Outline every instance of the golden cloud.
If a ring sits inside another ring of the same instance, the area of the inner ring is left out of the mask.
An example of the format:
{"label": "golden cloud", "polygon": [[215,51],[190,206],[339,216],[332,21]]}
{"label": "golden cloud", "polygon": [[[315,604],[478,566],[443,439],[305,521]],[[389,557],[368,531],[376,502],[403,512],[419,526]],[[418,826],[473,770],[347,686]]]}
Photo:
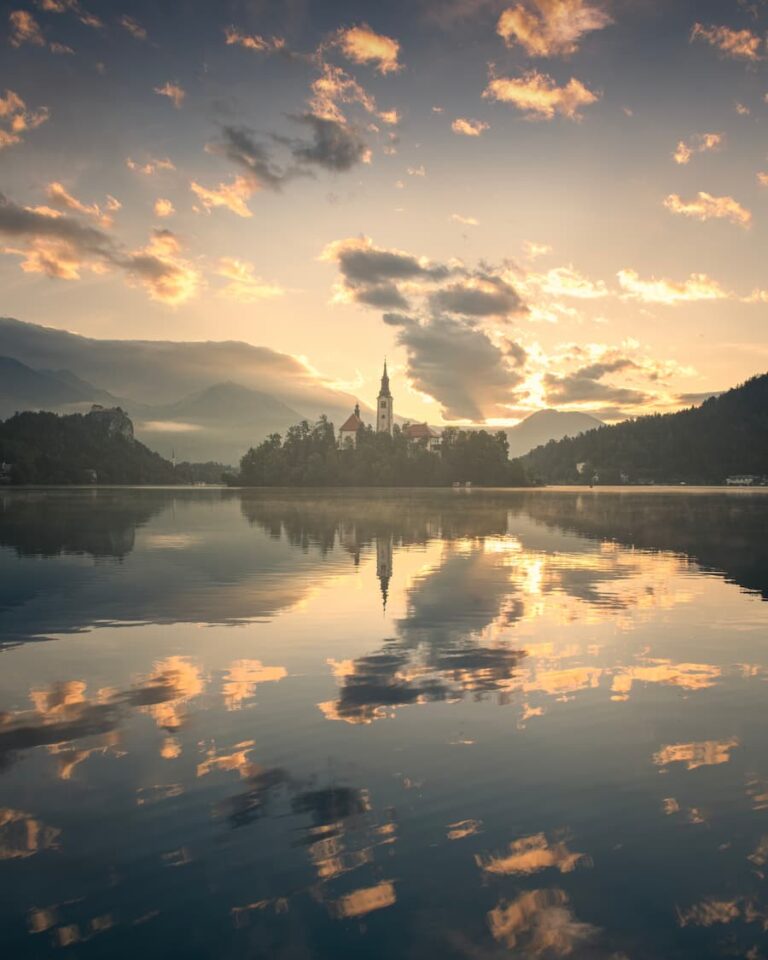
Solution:
{"label": "golden cloud", "polygon": [[158,198],[155,202],[153,208],[155,215],[162,218],[166,218],[173,215],[175,213],[175,209],[171,201],[165,198]]}
{"label": "golden cloud", "polygon": [[49,119],[49,112],[47,107],[41,107],[34,111],[28,109],[24,100],[14,90],[6,89],[5,94],[0,96],[0,149],[23,142],[21,133],[38,128]]}
{"label": "golden cloud", "polygon": [[612,23],[612,19],[604,9],[585,0],[525,0],[502,12],[497,25],[497,32],[504,40],[507,46],[521,45],[530,56],[547,57],[573,54],[578,48],[579,42],[586,33],[602,29]]}
{"label": "golden cloud", "polygon": [[256,52],[272,53],[286,49],[286,42],[284,38],[276,37],[266,38],[257,34],[245,34],[234,26],[230,26],[224,29],[226,45],[237,45]]}
{"label": "golden cloud", "polygon": [[247,201],[258,188],[252,179],[238,174],[231,183],[220,183],[217,188],[207,188],[194,181],[190,182],[190,188],[201,202],[204,208],[209,209],[223,207],[241,217],[248,218],[252,216],[252,212],[247,205]]}
{"label": "golden cloud", "polygon": [[45,46],[45,40],[40,27],[38,23],[30,13],[24,10],[17,10],[10,13],[9,18],[10,30],[9,41],[12,46],[19,47],[26,43],[36,46]]}
{"label": "golden cloud", "polygon": [[762,41],[760,37],[748,29],[735,30],[725,26],[706,26],[698,22],[693,25],[690,37],[691,42],[698,39],[703,40],[716,48],[725,55],[732,58],[756,61],[761,59],[760,52]]}
{"label": "golden cloud", "polygon": [[402,68],[398,60],[400,46],[398,41],[392,38],[378,34],[365,24],[342,31],[339,35],[338,42],[345,56],[354,62],[360,64],[373,63],[378,73],[385,74],[396,72]]}
{"label": "golden cloud", "polygon": [[694,137],[687,141],[679,141],[673,155],[674,161],[678,164],[683,165],[688,163],[694,154],[717,150],[723,145],[725,138],[723,134],[717,133],[705,133]]}
{"label": "golden cloud", "polygon": [[665,207],[672,212],[704,221],[712,219],[726,219],[745,228],[750,225],[752,216],[750,211],[745,208],[733,198],[729,196],[716,197],[704,192],[698,192],[695,199],[685,202],[678,194],[670,194],[663,202]]}
{"label": "golden cloud", "polygon": [[648,280],[641,280],[636,270],[624,269],[617,273],[619,283],[626,296],[645,302],[672,305],[682,302],[689,302],[726,299],[731,295],[718,282],[704,274],[691,274],[685,281],[676,281],[652,278]]}
{"label": "golden cloud", "polygon": [[155,230],[148,244],[139,250],[134,252],[128,266],[129,272],[147,289],[150,299],[172,306],[176,306],[189,300],[198,293],[201,283],[200,272],[186,260],[180,256],[181,246],[177,237],[168,230]]}
{"label": "golden cloud", "polygon": [[151,159],[143,163],[138,162],[130,158],[126,158],[126,165],[129,169],[143,174],[149,176],[161,171],[172,171],[176,169],[175,165],[169,158],[157,159]]}
{"label": "golden cloud", "polygon": [[[86,204],[79,200],[73,195],[60,182],[56,181],[49,184],[46,189],[46,195],[54,207],[75,212],[94,219],[102,226],[109,227],[113,221],[109,212],[105,212],[97,203]],[[121,205],[114,197],[108,196],[105,206],[107,211],[114,211],[120,209]]]}
{"label": "golden cloud", "polygon": [[559,87],[551,76],[531,69],[518,78],[492,77],[483,93],[484,98],[512,104],[523,112],[531,119],[551,119],[558,114],[572,120],[581,120],[580,109],[598,101],[599,95],[590,90],[579,80],[571,78],[565,86]]}
{"label": "golden cloud", "polygon": [[169,98],[177,109],[180,109],[186,96],[186,92],[178,83],[166,82],[165,84],[154,88],[155,93]]}
{"label": "golden cloud", "polygon": [[451,127],[452,131],[459,135],[474,137],[478,137],[484,132],[489,129],[490,125],[486,122],[474,119],[466,118],[457,118],[452,122]]}
{"label": "golden cloud", "polygon": [[467,226],[478,226],[479,222],[476,218],[469,216],[464,216],[456,213],[452,213],[450,217],[451,220]]}

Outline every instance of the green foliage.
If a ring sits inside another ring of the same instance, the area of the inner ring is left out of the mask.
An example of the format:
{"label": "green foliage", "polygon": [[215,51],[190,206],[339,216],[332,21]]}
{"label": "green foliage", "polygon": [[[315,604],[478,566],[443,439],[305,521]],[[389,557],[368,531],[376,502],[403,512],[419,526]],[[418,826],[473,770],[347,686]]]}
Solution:
{"label": "green foliage", "polygon": [[[530,452],[520,460],[529,475],[546,483],[585,483],[596,472],[601,483],[650,482],[722,483],[727,476],[737,474],[768,475],[768,378],[768,374],[751,379],[741,386],[708,400],[698,407],[671,414],[649,416],[593,430],[576,437],[551,442]],[[576,470],[579,463],[587,464],[580,475]]]}
{"label": "green foliage", "polygon": [[103,422],[93,416],[77,414],[62,416],[45,412],[23,412],[0,423],[0,462],[11,464],[10,479],[15,484],[79,484],[97,481],[101,484],[165,484],[175,482],[173,467],[170,463],[138,442],[117,434],[111,436]]}
{"label": "green foliage", "polygon": [[333,424],[324,416],[313,426],[304,421],[290,428],[284,436],[273,434],[245,454],[241,461],[240,484],[246,486],[443,486],[455,482],[469,482],[480,485],[526,485],[521,465],[509,462],[507,438],[503,431],[492,435],[485,431],[466,431],[450,428],[444,432],[441,452],[430,452],[425,441],[410,442],[395,425],[392,435],[374,432],[369,426],[359,430],[356,445],[348,443],[342,448],[338,447]]}

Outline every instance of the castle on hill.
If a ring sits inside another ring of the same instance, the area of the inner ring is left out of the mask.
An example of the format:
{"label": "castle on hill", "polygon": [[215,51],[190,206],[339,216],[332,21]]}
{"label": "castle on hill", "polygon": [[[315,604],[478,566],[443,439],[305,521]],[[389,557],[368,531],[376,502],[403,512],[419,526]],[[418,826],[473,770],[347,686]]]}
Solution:
{"label": "castle on hill", "polygon": [[[386,359],[376,404],[376,432],[392,434],[394,426],[394,405],[388,375]],[[401,429],[402,435],[411,442],[415,443],[425,441],[428,449],[432,451],[439,450],[441,435],[425,423],[405,423]],[[340,447],[356,447],[358,431],[366,426],[361,418],[360,405],[356,404],[353,412],[338,430],[338,443]]]}

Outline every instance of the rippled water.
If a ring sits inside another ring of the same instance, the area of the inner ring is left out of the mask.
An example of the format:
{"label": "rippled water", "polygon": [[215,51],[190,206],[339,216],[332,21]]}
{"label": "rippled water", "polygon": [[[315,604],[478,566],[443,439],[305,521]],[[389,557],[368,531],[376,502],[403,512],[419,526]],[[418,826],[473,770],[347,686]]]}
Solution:
{"label": "rippled water", "polygon": [[94,489],[0,492],[0,953],[3,957],[152,958],[580,958],[648,960],[768,957],[768,501],[762,493],[684,491],[311,493]]}

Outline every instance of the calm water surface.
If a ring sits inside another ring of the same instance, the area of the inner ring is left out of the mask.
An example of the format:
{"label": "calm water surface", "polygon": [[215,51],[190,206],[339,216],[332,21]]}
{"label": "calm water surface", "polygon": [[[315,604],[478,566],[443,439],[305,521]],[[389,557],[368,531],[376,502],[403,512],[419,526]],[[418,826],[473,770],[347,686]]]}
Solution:
{"label": "calm water surface", "polygon": [[343,958],[593,958],[597,960],[768,959],[768,496],[746,492],[660,491],[310,493],[93,489],[0,492],[0,954],[5,958]]}

